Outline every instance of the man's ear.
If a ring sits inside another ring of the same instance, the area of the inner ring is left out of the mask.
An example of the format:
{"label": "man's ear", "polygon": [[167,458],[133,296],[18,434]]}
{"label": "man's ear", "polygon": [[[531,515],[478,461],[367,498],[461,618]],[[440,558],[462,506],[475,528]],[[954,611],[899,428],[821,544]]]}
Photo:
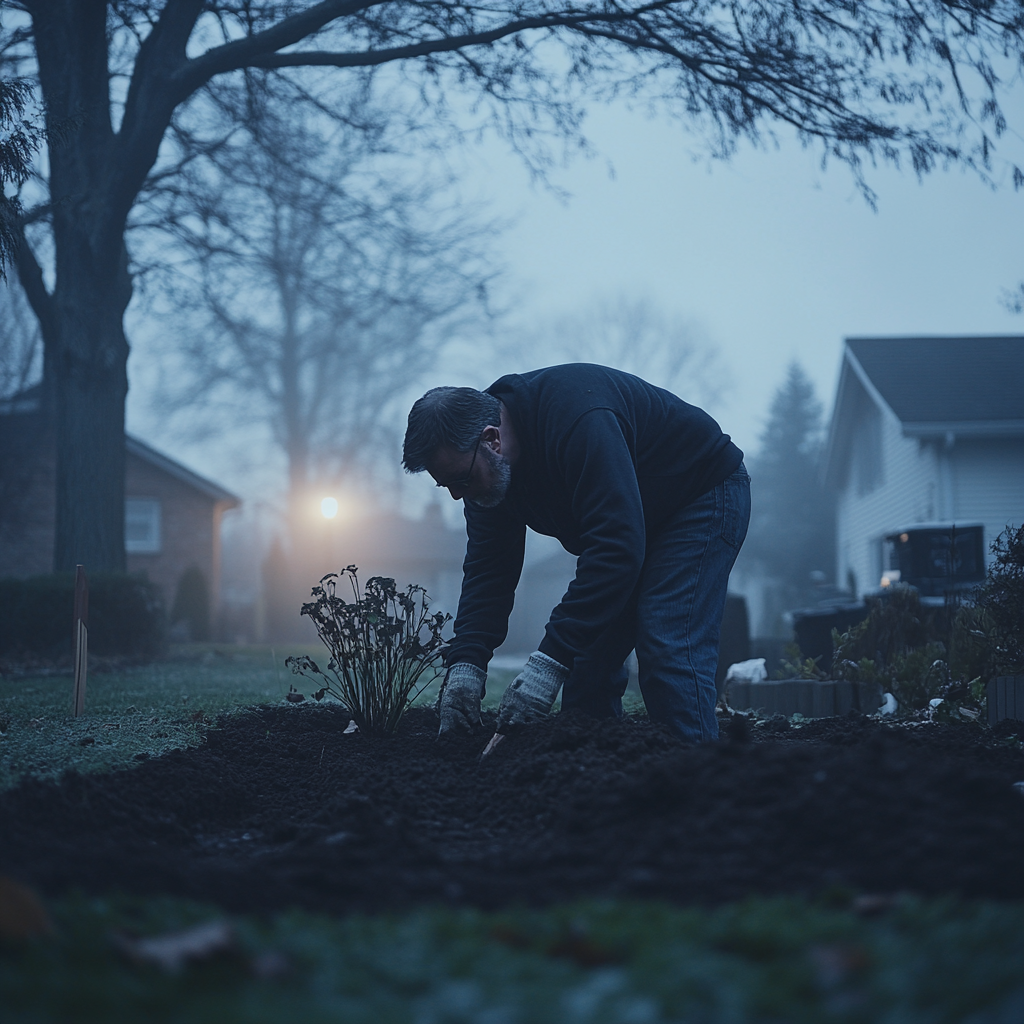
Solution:
{"label": "man's ear", "polygon": [[500,429],[494,425],[489,425],[482,430],[481,440],[497,454],[501,454],[501,440]]}

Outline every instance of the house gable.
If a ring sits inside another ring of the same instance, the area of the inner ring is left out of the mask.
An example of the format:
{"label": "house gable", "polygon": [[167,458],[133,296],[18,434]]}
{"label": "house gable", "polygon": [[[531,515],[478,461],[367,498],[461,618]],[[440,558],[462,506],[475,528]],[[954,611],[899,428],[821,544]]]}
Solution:
{"label": "house gable", "polygon": [[[239,498],[136,439],[127,436],[125,485],[128,540],[131,536],[131,513],[149,514],[151,531],[142,543],[126,543],[128,571],[143,571],[160,587],[167,602],[172,601],[182,572],[193,564],[203,571],[215,600],[219,589],[219,528],[222,512],[239,504]],[[0,576],[27,577],[51,572],[55,522],[56,454],[54,431],[40,403],[38,387],[0,402]]]}
{"label": "house gable", "polygon": [[888,339],[849,339],[846,344],[826,450],[825,478],[837,495],[837,580],[860,592],[877,589],[881,577],[882,537],[907,525],[938,520],[984,523],[986,547],[1008,522],[1024,520],[1024,338]]}
{"label": "house gable", "polygon": [[[220,523],[224,511],[239,504],[239,498],[129,436],[126,440],[125,494],[128,517],[126,524],[127,567],[130,572],[143,572],[160,587],[167,602],[173,601],[181,575],[189,566],[200,569],[209,586],[214,602],[219,591],[220,557]],[[147,505],[152,509],[155,531],[154,543],[132,544],[132,535],[128,529],[132,524],[130,516],[133,506],[144,515]]]}

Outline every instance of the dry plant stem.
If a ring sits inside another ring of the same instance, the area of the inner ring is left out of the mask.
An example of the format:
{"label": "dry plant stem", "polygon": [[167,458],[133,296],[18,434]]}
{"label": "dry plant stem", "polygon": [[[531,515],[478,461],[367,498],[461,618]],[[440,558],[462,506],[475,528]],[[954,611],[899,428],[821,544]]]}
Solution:
{"label": "dry plant stem", "polygon": [[[393,579],[372,577],[361,592],[354,565],[343,570],[352,589],[353,601],[346,601],[336,595],[338,575],[326,575],[312,593],[315,600],[303,606],[302,613],[311,618],[331,656],[325,672],[309,657],[287,659],[294,672],[316,680],[321,688],[312,696],[319,701],[328,692],[347,707],[360,730],[372,735],[392,735],[407,707],[438,672],[436,667],[445,644],[440,634],[450,617],[440,613],[429,614],[429,600],[422,587],[411,585],[399,593]],[[432,674],[421,683],[429,669]]]}

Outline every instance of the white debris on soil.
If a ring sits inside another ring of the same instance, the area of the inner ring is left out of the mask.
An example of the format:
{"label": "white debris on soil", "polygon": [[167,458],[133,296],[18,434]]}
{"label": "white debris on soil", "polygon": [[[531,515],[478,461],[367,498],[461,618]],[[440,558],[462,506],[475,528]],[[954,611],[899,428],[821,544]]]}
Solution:
{"label": "white debris on soil", "polygon": [[235,940],[233,928],[226,920],[216,920],[201,924],[185,930],[148,938],[138,938],[120,934],[111,937],[119,950],[130,959],[140,963],[149,963],[157,966],[168,973],[178,973],[187,962],[204,961],[233,949]]}
{"label": "white debris on soil", "polygon": [[749,683],[758,683],[767,679],[766,659],[762,658],[748,660],[730,665],[727,671],[725,681],[726,685],[732,682]]}
{"label": "white debris on soil", "polygon": [[898,707],[898,703],[895,697],[892,693],[887,692],[883,694],[883,703],[878,712],[879,715],[890,715],[895,713]]}

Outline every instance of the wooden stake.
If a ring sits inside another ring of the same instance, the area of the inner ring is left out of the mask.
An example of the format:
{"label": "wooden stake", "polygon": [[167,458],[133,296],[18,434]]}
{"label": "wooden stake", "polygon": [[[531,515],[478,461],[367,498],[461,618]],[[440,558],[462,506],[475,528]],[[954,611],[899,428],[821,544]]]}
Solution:
{"label": "wooden stake", "polygon": [[83,566],[77,564],[75,582],[73,643],[74,641],[74,717],[80,717],[84,711],[87,669],[88,605],[88,580]]}

